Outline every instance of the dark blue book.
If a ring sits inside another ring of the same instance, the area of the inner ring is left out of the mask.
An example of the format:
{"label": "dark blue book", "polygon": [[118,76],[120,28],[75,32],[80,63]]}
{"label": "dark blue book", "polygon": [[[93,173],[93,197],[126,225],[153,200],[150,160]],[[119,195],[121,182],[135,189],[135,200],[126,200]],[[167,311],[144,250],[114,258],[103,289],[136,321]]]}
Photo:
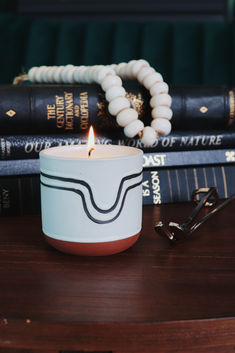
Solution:
{"label": "dark blue book", "polygon": [[[153,152],[151,153],[144,153],[143,158],[143,166],[145,169],[150,168],[148,169],[158,170],[163,169],[167,167],[195,166],[196,167],[200,166],[219,165],[221,164],[226,165],[235,164],[235,148],[233,149],[226,149],[194,151],[182,151],[158,153]],[[35,159],[9,160],[0,160],[0,175],[13,175],[40,174],[40,167],[39,158]]]}
{"label": "dark blue book", "polygon": [[[144,169],[143,174],[143,204],[161,204],[186,202],[190,202],[192,193],[195,189],[215,186],[218,191],[219,198],[223,199],[229,197],[235,193],[235,164],[227,165],[209,165],[201,167],[190,166],[188,167],[176,167],[153,169]],[[34,174],[30,175],[0,176],[0,215],[4,216],[9,215],[20,215],[32,213],[40,213],[40,178],[39,174]]]}
{"label": "dark blue book", "polygon": [[[158,152],[193,151],[235,148],[235,131],[229,130],[193,131],[173,131],[169,136],[159,136],[154,144],[152,148],[146,148],[138,138],[129,139],[123,135],[111,134],[104,135],[96,134],[96,144],[103,144],[124,145],[134,147],[141,149],[146,153]],[[46,148],[64,145],[78,145],[87,143],[87,136],[82,133],[78,133],[76,134],[37,135],[8,135],[0,136],[0,160],[6,160],[29,159],[38,158],[40,151]]]}
{"label": "dark blue book", "polygon": [[[118,125],[114,116],[110,115],[104,92],[99,85],[92,84],[68,85],[63,84],[49,85],[33,84],[29,85],[0,85],[0,130],[2,135],[13,134],[51,134],[87,133],[91,124],[98,133],[110,132],[115,130],[118,134],[122,134],[122,129]],[[172,122],[173,130],[192,130],[199,129],[204,130],[233,128],[235,115],[234,104],[235,99],[234,88],[226,86],[171,86],[169,92],[172,97],[172,109],[173,113]],[[138,113],[139,119],[143,121],[145,125],[149,125],[151,120],[150,94],[141,84],[125,84],[126,96],[132,106]]]}
{"label": "dark blue book", "polygon": [[41,212],[40,205],[40,177],[38,173],[33,175],[9,176],[0,176],[0,216],[32,214],[38,214]]}
{"label": "dark blue book", "polygon": [[192,193],[195,189],[202,188],[206,188],[214,186],[217,187],[219,198],[226,199],[235,193],[235,164],[230,165],[209,165],[202,167],[193,167],[166,168],[151,170],[153,169],[145,169],[143,173],[143,204],[150,204],[190,202]]}

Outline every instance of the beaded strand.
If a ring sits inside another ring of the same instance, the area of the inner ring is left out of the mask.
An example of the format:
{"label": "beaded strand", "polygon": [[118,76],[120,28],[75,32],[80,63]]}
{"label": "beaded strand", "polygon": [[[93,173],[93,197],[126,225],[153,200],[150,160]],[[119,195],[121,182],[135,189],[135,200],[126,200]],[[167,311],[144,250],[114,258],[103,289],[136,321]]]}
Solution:
{"label": "beaded strand", "polygon": [[[78,66],[69,65],[63,66],[47,66],[33,67],[29,70],[28,75],[29,80],[35,83],[65,83],[69,84],[78,83],[95,83],[100,84],[105,93],[105,97],[108,102],[108,109],[110,114],[116,117],[117,124],[124,128],[124,133],[127,137],[132,138],[138,134],[144,146],[149,147],[154,144],[158,135],[168,135],[171,131],[171,125],[170,120],[173,114],[170,108],[171,104],[171,98],[168,93],[169,87],[163,80],[162,75],[153,69],[146,60],[141,59],[139,60],[132,60],[127,63],[114,64],[110,65]],[[144,123],[138,119],[138,114],[136,110],[132,108],[129,101],[126,97],[126,92],[122,85],[122,80],[133,80],[135,79],[147,89],[150,91],[151,98],[150,102],[152,119],[151,126],[144,126]]]}

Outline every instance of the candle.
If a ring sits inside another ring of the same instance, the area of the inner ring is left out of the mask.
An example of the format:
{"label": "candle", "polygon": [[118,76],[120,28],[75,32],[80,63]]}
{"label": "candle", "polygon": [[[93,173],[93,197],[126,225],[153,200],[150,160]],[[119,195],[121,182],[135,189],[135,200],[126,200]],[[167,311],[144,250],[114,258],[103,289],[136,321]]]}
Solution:
{"label": "candle", "polygon": [[57,249],[69,253],[84,255],[105,255],[117,253],[126,249],[134,244],[140,235],[142,220],[142,174],[143,154],[141,150],[132,147],[111,145],[73,145],[49,148],[40,152],[41,190],[42,228],[47,241]]}

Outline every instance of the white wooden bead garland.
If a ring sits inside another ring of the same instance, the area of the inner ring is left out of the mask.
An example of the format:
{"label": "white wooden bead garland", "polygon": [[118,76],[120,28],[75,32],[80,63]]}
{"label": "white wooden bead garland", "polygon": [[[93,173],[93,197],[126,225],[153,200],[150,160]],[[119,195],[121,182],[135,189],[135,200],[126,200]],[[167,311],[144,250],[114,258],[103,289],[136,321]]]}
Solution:
{"label": "white wooden bead garland", "polygon": [[[108,101],[108,109],[111,115],[116,116],[117,123],[124,128],[124,132],[127,137],[132,138],[137,135],[139,135],[143,144],[150,147],[154,144],[158,135],[168,135],[171,131],[171,124],[169,120],[172,118],[171,102],[171,98],[168,92],[168,86],[163,80],[162,76],[152,68],[146,60],[141,59],[139,60],[132,60],[127,63],[114,64],[110,65],[78,66],[69,65],[63,66],[49,66],[32,67],[29,71],[26,77],[31,81],[35,83],[65,83],[69,84],[78,83],[96,83],[100,84],[105,93],[106,100]],[[151,126],[144,127],[143,121],[138,120],[138,112],[131,108],[129,100],[125,97],[126,93],[122,85],[122,80],[132,80],[137,79],[139,83],[144,85],[150,92],[151,97],[150,104],[152,108],[152,121]]]}

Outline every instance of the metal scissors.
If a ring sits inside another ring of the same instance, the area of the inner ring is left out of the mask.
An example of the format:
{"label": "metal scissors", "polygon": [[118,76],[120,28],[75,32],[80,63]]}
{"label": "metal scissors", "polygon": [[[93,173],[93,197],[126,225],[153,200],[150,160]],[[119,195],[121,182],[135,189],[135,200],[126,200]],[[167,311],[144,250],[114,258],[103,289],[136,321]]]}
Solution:
{"label": "metal scissors", "polygon": [[[235,199],[235,194],[234,194],[216,207],[218,199],[218,193],[216,187],[211,187],[209,188],[200,188],[195,190],[192,194],[192,199],[196,206],[193,211],[186,219],[182,224],[177,223],[172,221],[165,224],[161,221],[158,221],[155,225],[155,231],[161,236],[168,238],[170,241],[175,243],[186,239],[196,230],[204,223],[219,211]],[[197,214],[205,207],[209,207],[213,209],[200,219],[195,221]],[[198,202],[197,198],[201,194],[203,195]]]}

